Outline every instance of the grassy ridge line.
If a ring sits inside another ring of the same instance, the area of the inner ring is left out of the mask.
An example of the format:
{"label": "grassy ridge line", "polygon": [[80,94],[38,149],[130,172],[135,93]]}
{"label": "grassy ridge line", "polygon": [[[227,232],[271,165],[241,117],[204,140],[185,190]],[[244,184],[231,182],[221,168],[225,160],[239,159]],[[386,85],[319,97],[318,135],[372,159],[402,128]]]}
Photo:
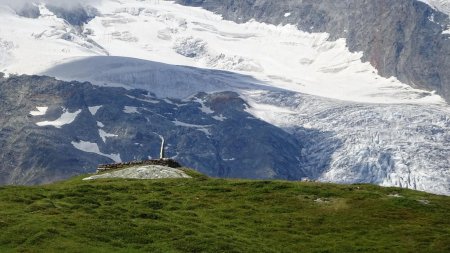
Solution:
{"label": "grassy ridge line", "polygon": [[433,195],[404,189],[386,188],[370,185],[342,185],[292,182],[210,179],[192,171],[187,171],[195,179],[137,180],[102,180],[86,182],[80,177],[46,186],[26,187],[0,187],[0,252],[450,252],[450,197]]}

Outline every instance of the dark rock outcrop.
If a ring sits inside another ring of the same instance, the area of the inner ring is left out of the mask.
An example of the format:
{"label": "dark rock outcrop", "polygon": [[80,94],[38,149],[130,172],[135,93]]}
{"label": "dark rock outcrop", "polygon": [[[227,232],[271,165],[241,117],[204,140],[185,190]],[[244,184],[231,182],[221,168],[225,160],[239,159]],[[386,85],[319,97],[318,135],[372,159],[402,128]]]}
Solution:
{"label": "dark rock outcrop", "polygon": [[63,6],[48,4],[46,7],[58,17],[65,20],[70,24],[74,26],[82,26],[87,23],[98,15],[98,11],[94,7],[78,5],[72,6],[70,8]]}
{"label": "dark rock outcrop", "polygon": [[[450,21],[447,15],[434,9],[422,2],[415,0],[342,0],[336,1],[318,0],[178,0],[180,4],[195,6],[199,6],[222,15],[226,19],[238,22],[245,22],[251,19],[272,24],[296,24],[300,30],[311,32],[326,32],[330,34],[330,39],[346,38],[348,46],[351,51],[364,51],[364,60],[369,62],[385,77],[395,76],[400,80],[412,86],[429,90],[435,90],[448,101],[450,101],[450,50],[450,34],[442,32],[448,29]],[[286,18],[284,13],[291,13]]]}

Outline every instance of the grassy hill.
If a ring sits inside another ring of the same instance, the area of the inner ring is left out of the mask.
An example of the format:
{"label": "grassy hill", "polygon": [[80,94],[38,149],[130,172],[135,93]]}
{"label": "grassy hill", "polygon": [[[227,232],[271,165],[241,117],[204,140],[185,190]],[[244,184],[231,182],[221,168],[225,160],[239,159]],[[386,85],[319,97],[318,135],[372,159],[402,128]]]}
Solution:
{"label": "grassy hill", "polygon": [[79,177],[67,181],[45,186],[29,187],[0,187],[0,252],[450,252],[450,197],[432,195],[426,193],[394,188],[383,188],[371,185],[343,185],[274,181],[261,181],[210,179],[190,171],[194,179],[142,180],[104,180],[85,182]]}

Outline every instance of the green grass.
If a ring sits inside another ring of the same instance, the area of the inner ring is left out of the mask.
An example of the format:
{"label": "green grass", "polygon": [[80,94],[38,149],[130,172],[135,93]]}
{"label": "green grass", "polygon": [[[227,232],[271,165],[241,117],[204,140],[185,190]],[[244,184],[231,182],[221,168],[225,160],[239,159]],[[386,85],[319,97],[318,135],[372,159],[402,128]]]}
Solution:
{"label": "green grass", "polygon": [[[187,171],[194,179],[142,180],[116,180],[82,181],[80,177],[50,185],[33,187],[0,187],[0,252],[210,252],[439,252],[450,252],[450,198],[396,188],[383,188],[371,185],[343,185],[291,182],[211,179],[192,171]],[[398,194],[403,197],[391,197],[390,194]],[[428,200],[429,204],[422,203],[418,200]]]}

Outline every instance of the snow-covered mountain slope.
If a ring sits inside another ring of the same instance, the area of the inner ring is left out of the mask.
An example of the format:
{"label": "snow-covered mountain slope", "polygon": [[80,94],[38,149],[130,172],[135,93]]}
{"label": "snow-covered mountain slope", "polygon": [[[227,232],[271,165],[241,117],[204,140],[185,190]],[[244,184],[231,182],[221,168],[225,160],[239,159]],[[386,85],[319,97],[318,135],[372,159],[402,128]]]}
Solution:
{"label": "snow-covered mountain slope", "polygon": [[[201,69],[185,66],[166,64],[134,58],[114,56],[94,56],[96,57],[82,58],[64,63],[45,71],[45,75],[55,76],[67,80],[84,80],[100,85],[124,87],[128,89],[136,88],[148,90],[160,97],[182,98],[187,98],[201,92],[234,91],[245,89],[254,89],[261,82],[250,76],[236,75],[235,73],[227,71],[218,71],[207,69]],[[277,89],[273,87],[266,87],[269,89]]]}
{"label": "snow-covered mountain slope", "polygon": [[14,73],[23,74],[25,73],[36,74],[49,67],[57,65],[61,60],[75,56],[88,56],[100,54],[106,54],[106,52],[83,34],[77,31],[77,28],[70,25],[65,21],[57,17],[47,9],[44,5],[40,5],[41,16],[37,19],[27,18],[16,15],[13,10],[5,6],[0,6],[0,13],[2,20],[0,27],[0,71],[8,73]]}
{"label": "snow-covered mountain slope", "polygon": [[[351,53],[346,46],[346,40],[329,41],[326,33],[303,33],[291,25],[275,26],[252,21],[241,24],[223,20],[220,16],[199,8],[181,6],[172,2],[154,0],[140,1],[136,0],[122,1],[105,0],[95,6],[100,14],[84,25],[75,27],[52,13],[43,4],[39,5],[41,15],[36,19],[21,17],[8,8],[1,9],[2,22],[0,26],[0,70],[7,73],[46,74],[65,80],[90,81],[97,85],[116,86],[149,90],[161,98],[167,97],[189,99],[199,92],[235,91],[248,103],[247,112],[285,131],[302,143],[301,150],[290,150],[288,154],[271,152],[270,156],[280,157],[300,153],[300,158],[293,157],[296,175],[306,175],[314,179],[336,182],[368,182],[390,186],[399,186],[450,195],[450,154],[449,145],[450,109],[443,99],[432,92],[412,88],[394,78],[382,78],[369,63],[362,63],[362,53]],[[277,177],[274,168],[267,167],[258,177]],[[108,155],[124,152],[108,146]],[[175,121],[176,126],[195,127],[195,123],[188,125]],[[80,141],[74,143],[82,149],[87,150]],[[283,14],[287,19],[291,14],[287,12]],[[245,177],[256,177],[254,173]],[[261,160],[266,154],[259,154]]]}
{"label": "snow-covered mountain slope", "polygon": [[[7,19],[1,28],[3,40],[8,41],[14,46],[3,53],[11,58],[3,68],[4,72],[33,74],[46,73],[46,70],[63,63],[70,62],[76,57],[107,55],[131,57],[165,63],[228,70],[251,75],[271,85],[285,89],[333,98],[364,102],[441,102],[439,97],[413,89],[393,78],[388,79],[378,76],[375,69],[369,64],[361,62],[361,54],[348,52],[344,40],[333,42],[327,41],[327,34],[312,34],[298,31],[294,26],[279,27],[253,22],[239,25],[233,22],[225,21],[219,16],[198,8],[186,7],[165,1],[105,1],[97,7],[102,14],[88,23],[81,33],[66,22],[52,14],[41,5],[41,16],[37,19],[28,19],[12,15],[5,15]],[[102,79],[98,72],[94,78],[73,68],[78,75],[66,71],[60,75],[52,69],[51,74],[64,79],[70,78],[97,82],[110,82],[113,74],[112,70]],[[122,71],[115,74],[122,75]]]}
{"label": "snow-covered mountain slope", "polygon": [[244,23],[253,20],[275,25],[284,24],[292,24],[303,31],[330,34],[330,40],[334,41],[345,38],[349,51],[357,53],[362,51],[364,62],[368,62],[377,69],[380,75],[388,78],[394,76],[401,81],[414,87],[435,91],[450,103],[450,59],[449,55],[450,49],[450,17],[438,9],[417,0],[345,0],[341,1],[311,0],[205,0],[177,0],[179,4],[201,7],[222,15],[226,19],[240,23]]}

